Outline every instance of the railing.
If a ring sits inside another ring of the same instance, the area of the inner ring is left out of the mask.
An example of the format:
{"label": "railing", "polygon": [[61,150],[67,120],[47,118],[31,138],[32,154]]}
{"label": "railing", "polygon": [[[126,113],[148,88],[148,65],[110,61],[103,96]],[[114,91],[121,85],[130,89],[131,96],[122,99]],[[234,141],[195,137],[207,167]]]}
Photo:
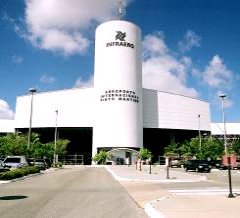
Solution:
{"label": "railing", "polygon": [[64,165],[83,165],[84,163],[84,155],[81,155],[76,154],[72,155],[59,155],[57,158],[58,162],[60,162]]}
{"label": "railing", "polygon": [[158,156],[158,161],[159,165],[165,165],[166,163],[166,157],[162,156]]}

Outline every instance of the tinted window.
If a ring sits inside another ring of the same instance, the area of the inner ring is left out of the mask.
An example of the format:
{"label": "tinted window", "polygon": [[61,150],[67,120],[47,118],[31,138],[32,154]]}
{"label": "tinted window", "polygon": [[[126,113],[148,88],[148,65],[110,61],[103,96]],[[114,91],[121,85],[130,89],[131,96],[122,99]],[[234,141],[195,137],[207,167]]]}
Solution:
{"label": "tinted window", "polygon": [[5,158],[7,159],[3,162],[8,163],[20,163],[20,158]]}

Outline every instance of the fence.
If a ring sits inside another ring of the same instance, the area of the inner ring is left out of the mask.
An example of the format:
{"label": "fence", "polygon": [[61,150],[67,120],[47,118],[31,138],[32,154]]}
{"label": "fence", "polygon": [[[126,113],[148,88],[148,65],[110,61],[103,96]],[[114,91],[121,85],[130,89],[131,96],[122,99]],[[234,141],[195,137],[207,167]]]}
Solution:
{"label": "fence", "polygon": [[166,157],[162,156],[158,156],[158,163],[161,165],[165,165],[166,163]]}
{"label": "fence", "polygon": [[59,155],[57,159],[59,161],[57,162],[61,162],[64,165],[83,165],[84,163],[84,155],[79,155],[75,154],[73,155]]}

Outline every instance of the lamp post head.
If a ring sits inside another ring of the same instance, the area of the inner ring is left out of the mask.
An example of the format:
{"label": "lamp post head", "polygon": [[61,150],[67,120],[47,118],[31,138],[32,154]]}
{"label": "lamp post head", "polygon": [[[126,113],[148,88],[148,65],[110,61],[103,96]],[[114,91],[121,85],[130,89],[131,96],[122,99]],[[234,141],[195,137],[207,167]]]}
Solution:
{"label": "lamp post head", "polygon": [[37,91],[37,89],[35,88],[29,88],[29,92],[32,93],[36,93]]}
{"label": "lamp post head", "polygon": [[226,94],[223,94],[223,93],[218,96],[223,99],[226,97]]}

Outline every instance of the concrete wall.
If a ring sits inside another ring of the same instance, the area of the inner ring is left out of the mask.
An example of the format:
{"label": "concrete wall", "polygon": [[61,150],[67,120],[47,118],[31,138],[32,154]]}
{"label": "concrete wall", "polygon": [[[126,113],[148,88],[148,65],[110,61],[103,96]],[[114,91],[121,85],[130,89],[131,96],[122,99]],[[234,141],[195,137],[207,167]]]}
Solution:
{"label": "concrete wall", "polygon": [[[58,119],[57,123],[58,127],[93,127],[94,115],[94,89],[90,88],[84,89],[74,89],[55,91],[54,92],[36,93],[34,96],[33,102],[32,125],[33,128],[46,127],[55,127],[56,119],[56,110],[58,110]],[[16,108],[15,123],[15,128],[28,128],[29,126],[30,109],[31,101],[31,94],[26,96],[21,96],[17,98]]]}
{"label": "concrete wall", "polygon": [[0,122],[0,133],[14,133],[15,131],[14,127],[15,123],[15,120],[9,120],[1,119]]}
{"label": "concrete wall", "polygon": [[[143,128],[181,129],[198,130],[199,126],[199,121],[198,114],[200,114],[200,130],[211,131],[210,120],[210,114],[209,103],[196,99],[168,93],[160,92],[155,90],[143,89]],[[88,88],[86,89],[76,89],[64,90],[52,92],[38,93],[34,95],[33,108],[33,118],[32,127],[54,127],[56,118],[56,108],[59,112],[58,121],[58,127],[93,127],[94,123],[95,111],[98,109],[94,103],[94,88]],[[29,95],[17,97],[15,121],[8,121],[17,128],[29,128],[30,104],[31,96]],[[215,124],[216,128],[211,127],[213,132],[220,131],[221,124]],[[240,124],[236,124],[234,125],[239,126]]]}
{"label": "concrete wall", "polygon": [[142,120],[142,74],[141,51],[140,47],[141,43],[141,36],[140,29],[135,25],[129,22],[117,20],[104,23],[99,26],[96,31],[95,44],[95,59],[94,82],[94,86],[96,93],[96,112],[95,121],[93,129],[93,152],[96,152],[96,148],[103,147],[142,147],[142,133],[143,129]]}
{"label": "concrete wall", "polygon": [[[198,130],[200,126],[200,130],[211,131],[210,122],[210,110],[208,102],[202,101],[197,99],[169,93],[156,91],[156,90],[143,89],[143,126],[146,128],[152,128],[175,129]],[[200,115],[200,118],[197,116]]]}
{"label": "concrete wall", "polygon": [[[239,135],[240,137],[240,123],[226,123],[226,134],[229,135]],[[214,135],[224,135],[224,124],[222,123],[211,123],[211,134]]]}

